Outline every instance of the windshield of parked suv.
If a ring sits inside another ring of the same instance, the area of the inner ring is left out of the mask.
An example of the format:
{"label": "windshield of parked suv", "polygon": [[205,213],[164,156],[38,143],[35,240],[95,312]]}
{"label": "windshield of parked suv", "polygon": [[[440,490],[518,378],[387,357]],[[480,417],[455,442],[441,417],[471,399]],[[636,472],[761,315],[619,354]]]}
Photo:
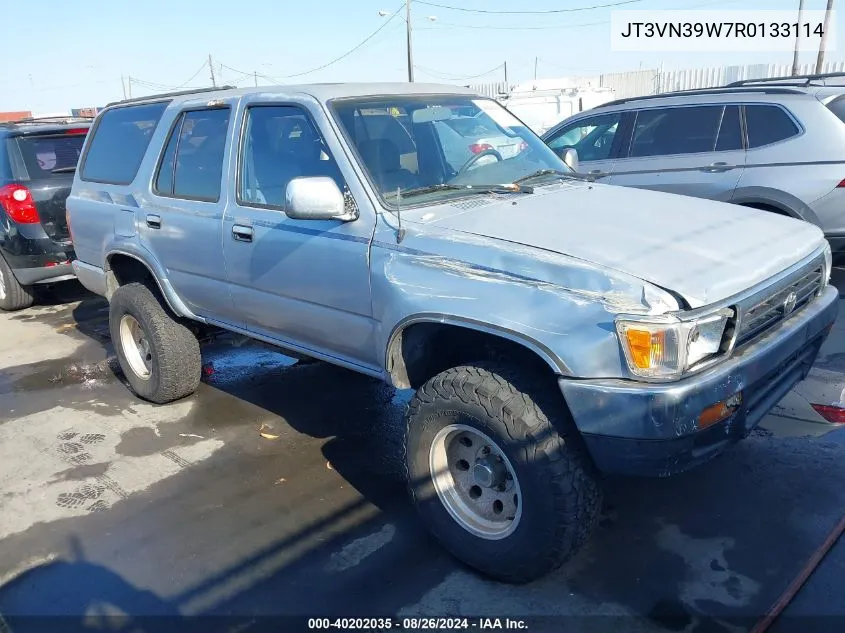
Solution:
{"label": "windshield of parked suv", "polygon": [[537,186],[547,180],[574,174],[538,137],[494,100],[467,95],[433,96],[400,96],[337,100],[333,105],[336,116],[356,150],[371,181],[388,204],[409,201],[415,204],[494,190],[515,184]]}

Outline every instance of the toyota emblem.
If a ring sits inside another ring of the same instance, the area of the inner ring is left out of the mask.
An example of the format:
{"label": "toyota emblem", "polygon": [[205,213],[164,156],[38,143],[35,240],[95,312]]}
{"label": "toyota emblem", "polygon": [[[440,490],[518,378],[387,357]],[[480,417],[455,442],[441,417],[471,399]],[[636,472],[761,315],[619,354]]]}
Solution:
{"label": "toyota emblem", "polygon": [[784,315],[788,315],[794,311],[797,300],[797,296],[795,292],[790,292],[785,299],[783,305],[783,311]]}

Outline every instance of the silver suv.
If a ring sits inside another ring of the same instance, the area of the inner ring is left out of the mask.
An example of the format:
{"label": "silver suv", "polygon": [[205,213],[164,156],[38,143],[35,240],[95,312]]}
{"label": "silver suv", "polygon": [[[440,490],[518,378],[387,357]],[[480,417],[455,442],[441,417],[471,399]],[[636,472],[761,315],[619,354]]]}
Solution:
{"label": "silver suv", "polygon": [[[601,472],[665,476],[702,463],[742,438],[808,372],[837,315],[839,293],[829,285],[831,252],[820,230],[808,223],[706,200],[605,186],[575,176],[542,141],[497,102],[459,87],[418,84],[328,84],[161,95],[111,105],[99,115],[85,146],[67,206],[77,257],[72,267],[85,287],[109,298],[110,333],[121,369],[136,394],[160,404],[191,394],[201,382],[199,334],[212,325],[387,381],[395,387],[417,389],[407,408],[403,451],[411,498],[425,525],[459,559],[496,578],[516,582],[531,580],[558,566],[578,549],[596,523],[601,505]],[[479,123],[462,132],[466,153],[444,151],[469,116]]]}
{"label": "silver suv", "polygon": [[845,250],[845,73],[739,81],[722,88],[687,91],[613,101],[565,120],[542,136],[545,142],[559,154],[570,148],[577,151],[580,169],[610,184],[658,190],[734,203],[803,219],[819,226],[840,258]]}

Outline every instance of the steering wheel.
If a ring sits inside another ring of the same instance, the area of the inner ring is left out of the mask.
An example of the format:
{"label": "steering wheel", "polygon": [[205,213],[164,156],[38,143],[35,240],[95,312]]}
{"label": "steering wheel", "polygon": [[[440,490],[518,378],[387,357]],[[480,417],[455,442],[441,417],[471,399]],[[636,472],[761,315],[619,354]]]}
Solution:
{"label": "steering wheel", "polygon": [[501,154],[497,150],[490,148],[491,149],[486,149],[472,156],[458,171],[456,175],[457,176],[463,175],[465,173],[482,158],[486,156],[494,156],[498,162],[502,162],[504,160]]}

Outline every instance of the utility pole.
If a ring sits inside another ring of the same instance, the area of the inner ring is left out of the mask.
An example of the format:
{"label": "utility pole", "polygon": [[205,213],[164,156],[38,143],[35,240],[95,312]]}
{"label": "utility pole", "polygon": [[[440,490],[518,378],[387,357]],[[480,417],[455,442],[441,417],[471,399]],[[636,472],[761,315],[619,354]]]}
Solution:
{"label": "utility pole", "polygon": [[127,97],[126,88],[124,77],[125,76],[121,75],[121,83],[123,95],[123,96],[124,101]]}
{"label": "utility pole", "polygon": [[128,98],[132,99],[132,80],[131,75],[127,75],[127,86]]}
{"label": "utility pole", "polygon": [[799,47],[800,39],[800,26],[802,22],[802,18],[804,5],[804,0],[799,0],[798,16],[797,23],[799,26],[796,36],[792,68],[792,75],[794,76],[798,74]]}
{"label": "utility pole", "polygon": [[504,64],[504,80],[507,87],[508,81],[508,76],[507,65],[507,61],[505,61]]}
{"label": "utility pole", "polygon": [[405,0],[406,15],[407,49],[408,79],[409,82],[414,82],[413,56],[412,51],[412,35],[411,12],[411,0]]}
{"label": "utility pole", "polygon": [[537,77],[538,61],[538,57],[535,57],[534,72],[534,80],[536,83]]}
{"label": "utility pole", "polygon": [[210,72],[210,75],[213,87],[216,87],[216,82],[211,54],[209,52],[208,59],[208,64]]}
{"label": "utility pole", "polygon": [[257,71],[254,71],[254,83],[255,87],[258,87],[258,78]]}
{"label": "utility pole", "polygon": [[827,0],[827,4],[823,26],[816,66],[816,74],[822,73],[824,61],[826,41],[827,36],[830,23],[830,17],[832,12],[833,0]]}

